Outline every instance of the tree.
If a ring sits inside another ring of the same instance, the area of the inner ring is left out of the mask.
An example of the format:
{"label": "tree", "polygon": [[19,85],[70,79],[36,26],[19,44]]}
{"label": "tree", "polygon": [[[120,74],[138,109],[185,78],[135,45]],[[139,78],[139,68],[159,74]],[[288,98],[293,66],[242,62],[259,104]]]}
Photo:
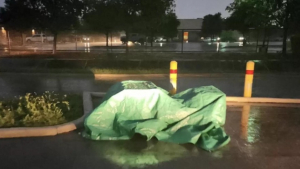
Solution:
{"label": "tree", "polygon": [[0,13],[0,17],[7,30],[14,30],[21,33],[22,41],[22,45],[24,45],[25,37],[24,32],[32,29],[34,24],[33,21],[35,21],[31,18],[35,18],[34,13],[34,11],[33,11],[28,8],[24,8],[23,6],[23,2],[19,0],[5,0],[5,7],[1,9]]}
{"label": "tree", "polygon": [[283,28],[283,43],[282,52],[285,56],[287,49],[287,42],[288,32],[290,29],[292,24],[297,18],[297,13],[299,12],[300,6],[299,0],[267,0],[272,6],[272,8],[274,12],[273,14],[275,19],[276,25],[281,28]]}
{"label": "tree", "polygon": [[177,20],[176,16],[174,13],[174,9],[175,5],[174,0],[142,0],[144,1],[140,1],[140,12],[141,10],[140,16],[139,14],[141,25],[140,23],[140,28],[145,35],[149,36],[151,41],[151,46],[153,46],[153,37],[161,35],[163,35],[164,31],[166,30],[165,27],[169,28],[174,34],[174,29],[177,29],[177,24],[176,20]]}
{"label": "tree", "polygon": [[[6,7],[8,11],[19,11],[17,10],[27,11],[31,14],[24,18],[23,18],[22,22],[29,22],[32,27],[40,28],[42,30],[47,30],[51,32],[54,36],[53,47],[53,53],[57,52],[56,51],[56,46],[58,33],[65,30],[74,29],[77,24],[78,24],[79,18],[82,14],[83,7],[83,2],[80,0],[28,0],[24,1],[18,0],[6,0],[5,3],[8,6]],[[16,6],[12,6],[8,5],[14,2],[14,1],[18,1],[18,9]],[[20,17],[27,14],[21,13],[16,13],[15,17]],[[15,29],[18,26],[14,26]]]}
{"label": "tree", "polygon": [[105,34],[106,36],[106,45],[108,51],[108,44],[109,34],[116,30],[118,30],[118,23],[119,21],[118,14],[115,13],[119,11],[119,4],[112,0],[98,0],[93,3],[89,3],[89,11],[85,14],[83,18],[86,24],[91,28],[96,31],[98,31]]}
{"label": "tree", "polygon": [[167,39],[167,40],[171,38],[174,38],[178,33],[178,29],[177,29],[180,24],[179,20],[177,18],[176,14],[172,12],[164,16],[163,21],[162,28],[161,32],[162,30],[162,35],[166,37]]}
{"label": "tree", "polygon": [[[236,1],[230,4],[231,5],[226,8],[230,13],[231,11],[231,16],[225,21],[226,27],[232,30],[237,30],[242,33],[245,38],[245,34],[249,31],[250,28],[255,28],[258,30],[263,29],[265,33],[264,34],[263,46],[265,45],[266,37],[268,34],[269,28],[272,26],[273,20],[270,16],[272,16],[272,11],[265,0],[249,0],[247,1]],[[246,45],[246,39],[244,39],[244,45]]]}
{"label": "tree", "polygon": [[213,39],[216,35],[219,36],[222,31],[222,22],[221,13],[218,13],[214,15],[206,15],[203,20],[202,31],[203,34],[211,38],[212,41]]}
{"label": "tree", "polygon": [[140,7],[140,0],[116,0],[119,7],[118,13],[116,14],[119,20],[118,24],[118,28],[121,30],[125,31],[126,37],[126,53],[130,52],[129,51],[128,46],[128,39],[130,32],[131,32],[140,25],[139,24],[139,16],[141,12]]}
{"label": "tree", "polygon": [[[265,35],[269,27],[276,26],[280,28],[283,28],[283,46],[282,51],[285,56],[286,52],[286,44],[288,32],[291,26],[291,24],[295,18],[297,11],[297,7],[299,10],[299,0],[236,0],[226,9],[232,12],[232,17],[237,17],[240,21],[243,19],[246,21],[240,23],[245,23],[253,25],[257,28],[261,28],[265,29]],[[239,14],[234,15],[236,13],[240,13]]]}

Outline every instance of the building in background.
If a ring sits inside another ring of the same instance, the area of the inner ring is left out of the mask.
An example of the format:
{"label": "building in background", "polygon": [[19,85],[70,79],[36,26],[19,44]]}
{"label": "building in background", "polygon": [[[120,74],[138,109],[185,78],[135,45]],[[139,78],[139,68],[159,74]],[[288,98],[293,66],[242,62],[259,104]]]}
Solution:
{"label": "building in background", "polygon": [[196,19],[179,19],[180,23],[179,27],[178,28],[178,38],[176,38],[180,41],[184,40],[186,42],[196,42],[201,41],[201,32],[203,20],[202,18],[198,18]]}

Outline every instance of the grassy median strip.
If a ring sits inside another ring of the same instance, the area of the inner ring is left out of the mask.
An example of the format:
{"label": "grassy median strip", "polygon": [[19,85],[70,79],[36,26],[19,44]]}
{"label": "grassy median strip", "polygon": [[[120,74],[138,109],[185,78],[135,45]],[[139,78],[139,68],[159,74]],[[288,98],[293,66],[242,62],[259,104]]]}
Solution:
{"label": "grassy median strip", "polygon": [[82,97],[79,95],[67,95],[59,94],[52,92],[45,92],[44,94],[40,95],[34,93],[32,94],[29,93],[24,96],[16,97],[12,99],[0,101],[0,128],[23,127],[38,127],[51,126],[66,123],[74,120],[80,118],[83,114],[83,106]]}

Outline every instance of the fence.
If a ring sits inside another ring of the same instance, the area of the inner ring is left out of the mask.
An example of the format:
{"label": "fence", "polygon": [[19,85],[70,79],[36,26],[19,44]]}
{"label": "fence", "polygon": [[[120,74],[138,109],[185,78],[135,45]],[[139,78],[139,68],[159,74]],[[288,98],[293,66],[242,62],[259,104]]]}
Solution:
{"label": "fence", "polygon": [[[276,53],[281,51],[282,47],[282,31],[277,29],[270,30],[266,35],[265,30],[249,30],[245,37],[236,31],[224,31],[218,36],[212,38],[203,36],[200,29],[187,29],[183,30],[178,30],[178,36],[171,39],[165,39],[162,37],[155,37],[153,43],[146,40],[142,43],[133,41],[128,43],[128,52],[172,52],[179,53],[216,52],[232,52],[236,53],[245,52],[257,52],[260,47],[264,44],[268,46],[268,53]],[[88,30],[83,31],[64,31],[59,34],[57,40],[57,52],[78,52],[91,53],[95,52],[124,53],[126,52],[126,45],[121,42],[121,36],[125,34],[122,32],[116,32],[109,35],[108,44],[106,44],[106,35]],[[22,33],[14,31],[7,31],[2,27],[0,38],[0,55],[3,56],[11,54],[24,54],[40,52],[52,52],[53,48],[53,44],[51,34],[46,31],[43,31],[44,39],[40,36],[41,31],[37,30],[32,30]],[[242,40],[247,39],[247,44],[245,47]],[[288,52],[290,48],[290,45],[288,41]],[[136,36],[140,36],[137,33]]]}

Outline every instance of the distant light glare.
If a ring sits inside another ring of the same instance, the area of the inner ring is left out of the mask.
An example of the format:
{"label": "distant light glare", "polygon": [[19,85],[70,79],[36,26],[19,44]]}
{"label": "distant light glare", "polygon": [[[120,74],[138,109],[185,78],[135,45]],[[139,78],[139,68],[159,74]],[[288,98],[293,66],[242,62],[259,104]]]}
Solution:
{"label": "distant light glare", "polygon": [[128,46],[133,46],[133,42],[129,41],[128,42]]}
{"label": "distant light glare", "polygon": [[239,40],[244,40],[244,37],[240,37]]}
{"label": "distant light glare", "polygon": [[4,35],[6,32],[3,26],[1,29],[1,31]]}

